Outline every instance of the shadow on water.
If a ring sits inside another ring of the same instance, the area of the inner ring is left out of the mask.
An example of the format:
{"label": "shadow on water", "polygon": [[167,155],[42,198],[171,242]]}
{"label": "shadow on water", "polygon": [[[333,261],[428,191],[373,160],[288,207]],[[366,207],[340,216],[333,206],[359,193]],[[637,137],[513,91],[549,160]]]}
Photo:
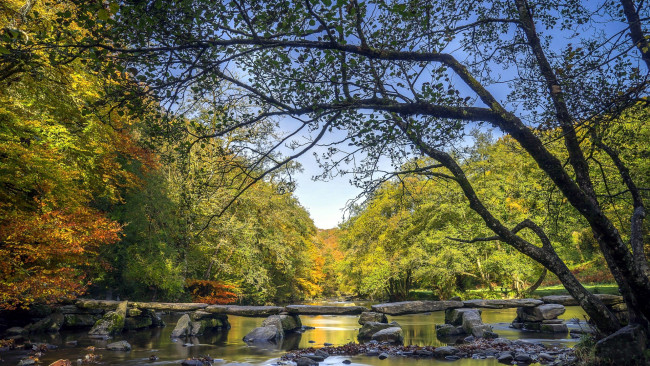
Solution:
{"label": "shadow on water", "polygon": [[[47,352],[41,359],[41,364],[46,365],[59,359],[70,359],[74,362],[88,353],[87,347],[96,346],[95,354],[101,355],[101,365],[179,365],[183,359],[202,356],[209,356],[229,362],[243,362],[266,365],[273,364],[287,350],[301,348],[343,345],[355,341],[360,327],[357,316],[301,316],[303,325],[316,327],[301,334],[290,334],[279,344],[249,345],[241,340],[251,330],[261,325],[263,318],[252,318],[229,316],[231,327],[228,331],[207,333],[198,337],[172,340],[170,335],[180,314],[164,315],[167,327],[127,332],[107,341],[89,339],[86,330],[66,331],[57,334],[33,336],[29,341],[50,343],[59,346],[59,349]],[[403,328],[405,345],[415,345],[443,346],[447,344],[436,338],[435,324],[444,323],[444,312],[389,317],[389,321],[397,321]],[[515,309],[485,309],[482,316],[485,323],[491,324],[500,336],[511,339],[524,339],[551,344],[572,345],[576,342],[567,335],[545,335],[541,333],[519,331],[508,326],[516,315]],[[459,366],[471,366],[497,365],[496,360],[478,360],[466,359],[453,362],[432,360],[418,360],[406,358],[393,358],[382,361],[377,358],[360,356],[350,357],[329,357],[323,365],[342,365],[344,360],[351,360],[353,365],[385,365],[408,366],[453,364]],[[134,348],[128,352],[109,351],[104,348],[109,343],[126,339]],[[8,365],[17,364],[18,360],[27,355],[27,351],[11,351],[0,354]],[[584,314],[579,307],[567,307],[567,311],[561,318],[567,320],[575,318],[583,320]],[[157,361],[149,361],[150,355],[157,355]],[[578,324],[569,323],[569,327],[578,327]],[[78,341],[73,346],[70,341]]]}

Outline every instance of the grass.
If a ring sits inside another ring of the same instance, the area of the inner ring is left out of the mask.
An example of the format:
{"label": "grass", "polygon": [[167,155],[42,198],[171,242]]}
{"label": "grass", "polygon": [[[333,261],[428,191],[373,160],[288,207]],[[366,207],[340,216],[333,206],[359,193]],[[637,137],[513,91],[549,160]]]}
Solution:
{"label": "grass", "polygon": [[[605,294],[620,295],[618,291],[618,286],[614,283],[599,283],[597,284],[582,284],[586,289],[595,294]],[[551,295],[568,295],[568,291],[564,287],[563,285],[554,285],[548,286],[541,287],[534,291],[532,295],[535,297],[541,297]]]}

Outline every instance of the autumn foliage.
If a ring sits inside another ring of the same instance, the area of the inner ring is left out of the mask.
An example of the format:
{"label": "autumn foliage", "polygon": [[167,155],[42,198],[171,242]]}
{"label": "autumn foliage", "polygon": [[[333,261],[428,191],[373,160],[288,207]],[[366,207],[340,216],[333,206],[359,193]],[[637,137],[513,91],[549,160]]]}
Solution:
{"label": "autumn foliage", "polygon": [[191,279],[186,281],[188,290],[189,290],[193,301],[195,302],[211,304],[219,304],[221,305],[233,303],[238,299],[236,292],[238,290],[236,286],[218,281],[200,280]]}

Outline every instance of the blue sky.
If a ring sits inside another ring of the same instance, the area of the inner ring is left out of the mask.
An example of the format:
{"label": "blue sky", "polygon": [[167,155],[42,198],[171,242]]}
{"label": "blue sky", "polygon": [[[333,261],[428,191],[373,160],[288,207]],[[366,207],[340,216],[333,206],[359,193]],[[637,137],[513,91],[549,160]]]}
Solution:
{"label": "blue sky", "polygon": [[302,164],[304,171],[295,175],[297,187],[294,193],[301,203],[309,212],[317,227],[323,229],[327,229],[335,227],[341,222],[344,213],[343,210],[348,201],[355,198],[361,191],[349,183],[349,177],[335,177],[329,181],[313,181],[311,177],[321,172],[314,157],[310,154],[306,154],[297,160]]}

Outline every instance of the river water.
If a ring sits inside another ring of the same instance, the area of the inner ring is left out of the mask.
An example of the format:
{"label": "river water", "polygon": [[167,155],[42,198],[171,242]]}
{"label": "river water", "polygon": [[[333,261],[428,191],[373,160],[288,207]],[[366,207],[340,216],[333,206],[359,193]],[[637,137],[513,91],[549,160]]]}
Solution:
{"label": "river water", "polygon": [[[77,332],[65,331],[55,335],[32,337],[31,341],[48,343],[60,347],[41,356],[41,363],[47,365],[59,359],[70,359],[73,363],[89,352],[85,349],[90,346],[96,347],[95,354],[101,355],[101,365],[179,365],[184,358],[208,356],[228,362],[250,363],[257,365],[272,365],[287,350],[299,348],[322,347],[327,343],[337,346],[356,341],[356,336],[360,327],[357,316],[301,316],[303,325],[316,327],[301,334],[293,334],[286,338],[280,347],[267,347],[249,346],[241,340],[252,329],[261,325],[263,318],[252,318],[229,316],[231,327],[230,331],[206,334],[187,341],[170,339],[170,335],[180,314],[171,314],[163,316],[167,327],[127,332],[108,341],[127,340],[134,348],[128,352],[109,351],[101,348],[106,347],[107,341],[93,340],[87,337],[87,330]],[[572,346],[577,341],[568,336],[519,331],[509,327],[510,322],[516,317],[516,309],[484,309],[482,316],[484,323],[492,325],[496,333],[505,338]],[[389,317],[389,321],[397,321],[404,329],[404,344],[441,346],[445,344],[436,339],[435,324],[444,324],[444,311],[428,314],[405,315]],[[340,357],[328,357],[321,365],[342,365],[344,360],[352,360],[352,365],[401,366],[424,366],[450,364],[450,362],[430,359],[392,358],[385,360],[367,356]],[[499,365],[494,359],[480,360],[462,359],[452,363],[458,366],[476,366]],[[27,354],[24,350],[0,353],[7,365],[14,365]],[[580,307],[568,307],[561,319],[584,319],[584,313]],[[155,361],[148,360],[151,354],[159,358]],[[580,326],[569,321],[569,328]],[[77,345],[70,345],[69,341],[77,341]]]}

